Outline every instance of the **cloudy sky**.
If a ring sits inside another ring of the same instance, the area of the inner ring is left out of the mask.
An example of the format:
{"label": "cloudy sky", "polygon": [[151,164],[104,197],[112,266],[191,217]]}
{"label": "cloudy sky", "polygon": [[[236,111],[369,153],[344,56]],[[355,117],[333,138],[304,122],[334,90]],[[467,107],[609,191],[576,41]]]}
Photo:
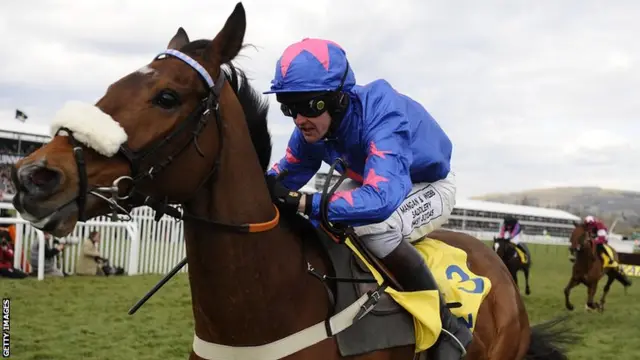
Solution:
{"label": "cloudy sky", "polygon": [[[396,88],[421,102],[449,134],[454,143],[453,166],[458,178],[459,197],[562,185],[590,185],[640,191],[640,121],[640,41],[639,2],[634,0],[610,2],[585,0],[549,1],[348,1],[299,1],[255,0],[243,2],[249,19],[245,41],[258,47],[246,49],[237,63],[247,71],[258,91],[267,90],[278,57],[287,45],[308,36],[334,40],[345,48],[360,85],[382,77]],[[149,62],[166,45],[179,26],[184,26],[191,39],[214,38],[235,5],[233,1],[132,1],[128,0],[60,1],[3,1],[0,5],[0,33],[4,35],[0,55],[0,123],[13,122],[16,107],[29,114],[28,122],[47,125],[56,109],[67,100],[97,101],[111,82]],[[272,162],[283,154],[293,123],[279,112],[273,96],[269,122],[275,145]]]}

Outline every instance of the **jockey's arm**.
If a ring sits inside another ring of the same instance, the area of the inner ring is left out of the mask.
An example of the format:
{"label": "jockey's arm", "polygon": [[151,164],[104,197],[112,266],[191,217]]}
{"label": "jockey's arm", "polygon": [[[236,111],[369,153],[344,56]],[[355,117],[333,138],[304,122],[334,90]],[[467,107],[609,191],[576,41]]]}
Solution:
{"label": "jockey's arm", "polygon": [[[364,168],[364,181],[362,186],[354,190],[336,192],[330,201],[328,208],[328,220],[332,222],[342,222],[355,226],[381,222],[387,219],[404,200],[411,190],[412,184],[409,171],[412,160],[412,153],[410,147],[410,139],[409,124],[406,118],[395,112],[390,111],[374,121],[371,127],[363,137],[362,145],[366,147],[367,159]],[[319,220],[321,194],[315,193],[312,199],[312,207],[310,218]]]}
{"label": "jockey's arm", "polygon": [[598,220],[593,226],[592,230],[595,237],[593,240],[594,242],[599,244],[608,242],[608,229],[604,223]]}
{"label": "jockey's arm", "polygon": [[500,224],[499,231],[499,238],[504,238],[505,233],[506,229],[504,222]]}
{"label": "jockey's arm", "polygon": [[310,144],[306,142],[297,127],[292,134],[289,141],[285,156],[283,157],[267,171],[267,176],[275,176],[286,169],[287,173],[281,180],[282,184],[291,190],[296,191],[306,184],[316,173],[321,166],[323,154],[323,149],[322,144]]}

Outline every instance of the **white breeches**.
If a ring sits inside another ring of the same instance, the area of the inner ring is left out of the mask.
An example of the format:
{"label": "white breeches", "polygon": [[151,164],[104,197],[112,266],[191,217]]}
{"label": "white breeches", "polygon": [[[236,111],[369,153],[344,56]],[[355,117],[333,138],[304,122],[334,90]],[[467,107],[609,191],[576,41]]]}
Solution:
{"label": "white breeches", "polygon": [[[365,244],[373,254],[380,258],[384,258],[390,253],[404,240],[414,242],[421,239],[444,224],[449,218],[455,205],[456,187],[455,174],[451,171],[446,178],[432,183],[422,183],[414,184],[409,195],[390,217],[383,222],[355,227],[356,234],[360,236]],[[349,190],[361,186],[356,182],[347,178],[337,190]]]}
{"label": "white breeches", "polygon": [[[516,245],[520,244],[522,240],[521,239],[521,235],[522,233],[520,232],[512,238],[509,241]],[[510,234],[510,232],[509,231],[505,231],[504,236],[505,239],[509,238]]]}

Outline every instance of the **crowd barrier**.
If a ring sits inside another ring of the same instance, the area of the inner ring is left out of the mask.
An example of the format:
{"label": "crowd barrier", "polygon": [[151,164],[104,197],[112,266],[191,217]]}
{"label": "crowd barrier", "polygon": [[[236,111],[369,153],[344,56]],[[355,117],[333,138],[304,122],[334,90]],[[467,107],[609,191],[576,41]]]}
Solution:
{"label": "crowd barrier", "polygon": [[[58,267],[65,272],[70,274],[74,273],[77,260],[81,252],[82,241],[88,238],[89,232],[95,230],[99,232],[101,240],[99,249],[102,256],[109,259],[111,265],[123,267],[128,275],[145,274],[164,274],[186,256],[182,223],[166,215],[157,222],[153,218],[153,210],[147,207],[141,207],[132,211],[132,221],[113,221],[108,217],[100,217],[83,223],[79,223],[71,234],[61,239],[67,243],[63,252],[55,260]],[[40,250],[38,254],[38,280],[44,279],[44,234],[19,217],[14,218],[0,218],[0,224],[16,224],[15,255],[14,263],[15,267],[29,273],[31,272],[30,253],[35,241]],[[569,247],[568,239],[550,236],[522,234],[522,240],[527,243]],[[456,231],[463,232],[485,241],[490,241],[497,234],[490,232],[451,229]],[[631,254],[633,250],[633,243],[614,240],[609,243],[619,252]],[[629,263],[625,271],[630,275],[640,276],[640,267]],[[12,204],[0,202],[0,208],[13,209]],[[181,271],[188,272],[188,264]]]}

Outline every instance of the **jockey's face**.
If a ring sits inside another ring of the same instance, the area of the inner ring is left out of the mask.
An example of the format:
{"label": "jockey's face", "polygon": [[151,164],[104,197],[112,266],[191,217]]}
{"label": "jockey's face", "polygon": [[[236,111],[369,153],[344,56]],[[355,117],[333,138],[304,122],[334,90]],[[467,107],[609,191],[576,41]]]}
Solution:
{"label": "jockey's face", "polygon": [[300,129],[307,143],[314,143],[324,138],[328,131],[331,123],[331,117],[327,110],[317,117],[307,117],[300,114],[297,114],[294,120],[295,125]]}
{"label": "jockey's face", "polygon": [[307,143],[314,143],[324,138],[328,131],[332,120],[328,111],[328,104],[332,102],[332,94],[325,92],[301,92],[299,93],[285,93],[277,94],[277,99],[281,104],[281,109],[284,115],[293,118],[295,124],[302,133]]}

